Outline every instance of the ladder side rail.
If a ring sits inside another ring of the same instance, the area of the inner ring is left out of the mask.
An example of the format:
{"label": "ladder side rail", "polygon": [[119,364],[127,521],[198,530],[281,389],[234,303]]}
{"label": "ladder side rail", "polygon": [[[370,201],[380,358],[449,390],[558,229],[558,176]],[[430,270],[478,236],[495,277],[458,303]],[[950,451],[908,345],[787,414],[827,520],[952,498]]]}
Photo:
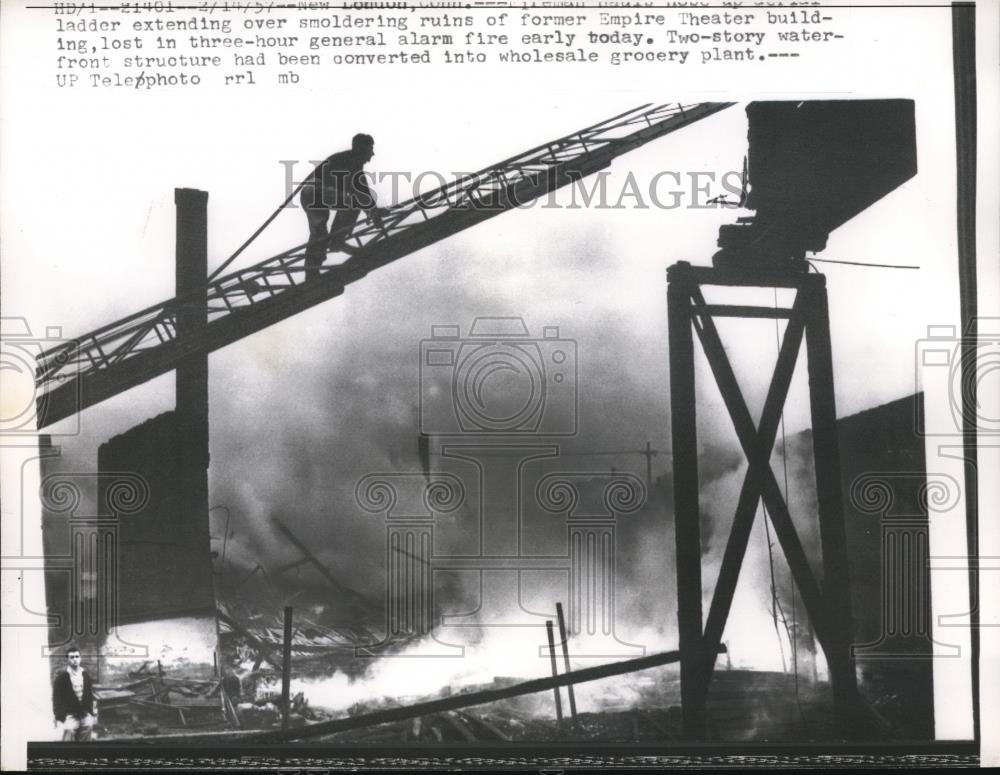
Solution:
{"label": "ladder side rail", "polygon": [[[413,226],[421,232],[408,242],[384,245],[365,261],[364,267],[358,265],[335,269],[309,284],[304,283],[260,302],[253,317],[239,312],[221,316],[208,323],[199,342],[188,342],[182,347],[176,338],[136,352],[115,366],[118,376],[110,369],[91,370],[80,375],[81,385],[59,385],[44,398],[50,400],[48,424],[66,416],[60,412],[76,411],[73,387],[81,389],[82,408],[99,402],[175,368],[177,363],[185,357],[213,351],[342,293],[345,286],[366,276],[369,272],[464,229],[510,210],[498,209],[467,211],[450,210],[435,220]],[[526,202],[551,190],[547,179],[519,187],[513,199]],[[568,177],[554,182],[561,186],[571,181]],[[442,223],[443,218],[454,223]]]}
{"label": "ladder side rail", "polygon": [[[119,362],[138,341],[158,324],[164,315],[169,314],[170,301],[148,308],[125,319],[96,330],[89,335],[96,343],[102,339],[101,335],[113,332],[113,337],[117,339],[127,333],[113,330],[129,320],[145,318],[137,326],[142,330],[135,333],[127,342],[113,353],[114,362]],[[218,279],[209,285],[209,303],[214,296],[223,299],[228,307],[231,301],[228,297],[226,285],[235,279],[237,285],[247,282],[254,269],[264,269],[263,264],[271,263],[275,258],[271,258],[254,267],[242,270]],[[467,178],[436,189],[423,196],[402,203],[394,208],[397,212],[408,205],[413,205],[408,209],[411,214],[416,207],[424,206],[426,201],[435,196],[443,196],[445,200],[445,210],[459,206],[459,204],[449,204],[447,193],[452,190],[457,190],[458,185],[468,180]],[[485,180],[496,180],[498,169],[495,165],[472,176],[475,180],[475,185],[466,188],[479,188]],[[545,163],[542,170],[533,171],[533,175],[539,175],[552,170],[559,165]],[[525,152],[520,158],[526,163],[535,162],[538,157],[526,159],[530,154]],[[592,150],[571,158],[575,160],[597,152]],[[363,236],[372,229],[363,227],[357,237]],[[551,148],[552,143],[538,147],[546,152]],[[48,379],[55,375],[46,371],[44,376]],[[148,313],[155,313],[152,321],[148,317]],[[405,217],[410,213],[402,213],[400,217]],[[177,302],[182,300],[178,298],[171,301]],[[248,296],[251,304],[253,299]]]}
{"label": "ladder side rail", "polygon": [[[139,325],[145,328],[147,333],[170,311],[171,301],[148,308],[125,319],[96,330],[89,335],[95,342],[100,341],[102,334],[110,333],[117,327],[130,320],[143,318],[152,312],[155,316],[154,320],[143,320]],[[212,289],[217,297],[226,300],[227,306],[229,302],[226,284],[235,280],[237,284],[242,284],[249,280],[255,269],[259,271],[264,265],[273,262],[273,257],[249,269],[245,269],[218,279],[210,284],[210,302]],[[421,207],[427,199],[437,195],[445,195],[450,189],[456,189],[460,182],[465,182],[467,178],[439,188],[421,197],[416,197],[393,208],[396,212],[408,206],[411,214],[416,207]],[[500,165],[494,165],[474,175],[478,187],[482,185],[484,179],[495,180],[499,169]],[[536,162],[537,158],[537,152],[533,158],[531,152],[526,152],[517,157],[512,157],[513,161],[524,163]],[[115,351],[116,361],[120,360],[138,339],[130,339],[124,351]],[[582,154],[575,156],[570,160],[581,159],[600,152],[604,148],[595,150],[588,150]],[[558,165],[546,163],[536,174],[555,169]],[[539,146],[535,151],[548,152],[552,146],[552,142]],[[357,235],[359,238],[372,231],[370,224],[366,227],[363,227]],[[118,338],[124,334],[120,332],[114,332],[114,338]],[[594,126],[599,127],[607,126],[608,121]],[[279,257],[285,257],[291,251],[286,251],[284,255],[279,253]],[[46,372],[45,377],[50,378],[55,375]],[[253,303],[252,298],[248,296],[249,302]],[[567,137],[555,142],[563,142]],[[177,302],[182,300],[179,298],[172,301]],[[449,208],[446,203],[445,212]],[[374,232],[373,236],[377,236],[378,232]],[[104,341],[109,337],[103,336]],[[581,141],[576,142],[582,146]],[[447,196],[444,197],[447,203]],[[570,135],[568,139],[573,139]]]}

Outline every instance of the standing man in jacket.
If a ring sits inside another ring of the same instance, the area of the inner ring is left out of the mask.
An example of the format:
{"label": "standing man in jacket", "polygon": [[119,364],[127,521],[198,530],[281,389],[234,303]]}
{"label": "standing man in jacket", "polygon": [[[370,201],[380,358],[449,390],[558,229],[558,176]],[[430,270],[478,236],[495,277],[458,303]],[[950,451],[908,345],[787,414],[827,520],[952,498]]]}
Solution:
{"label": "standing man in jacket", "polygon": [[[346,243],[363,209],[367,212],[376,226],[382,227],[382,211],[376,207],[375,198],[368,185],[363,169],[364,165],[374,157],[374,141],[371,135],[360,133],[353,137],[351,149],[331,155],[313,171],[302,189],[300,201],[307,217],[309,228],[309,242],[305,256],[306,279],[317,277],[327,251],[354,252]],[[328,231],[328,223],[331,209],[337,212]]]}
{"label": "standing man in jacket", "polygon": [[74,646],[67,651],[68,667],[58,673],[53,683],[53,713],[57,724],[62,726],[64,741],[84,742],[90,740],[97,716],[97,703],[93,693],[93,685],[89,673],[82,667],[80,650]]}

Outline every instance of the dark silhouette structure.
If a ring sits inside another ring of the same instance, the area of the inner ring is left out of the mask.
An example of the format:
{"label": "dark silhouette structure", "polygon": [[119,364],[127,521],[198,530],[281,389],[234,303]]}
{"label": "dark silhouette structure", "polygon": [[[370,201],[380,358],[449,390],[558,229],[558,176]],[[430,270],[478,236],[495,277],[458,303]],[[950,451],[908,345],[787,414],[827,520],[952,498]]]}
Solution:
{"label": "dark silhouette structure", "polygon": [[[940,631],[936,649],[932,626],[928,501],[957,497],[958,484],[939,474],[927,471],[923,439],[915,431],[913,417],[923,414],[923,394],[916,394],[837,420],[838,439],[842,455],[843,490],[855,629],[852,649],[863,691],[905,738],[934,739],[933,663],[936,650],[939,657],[957,656],[957,648],[948,644],[947,630]],[[811,432],[803,432],[802,443],[811,443]]]}
{"label": "dark silhouette structure", "polygon": [[[207,353],[184,357],[176,367],[176,409],[154,417],[103,443],[98,450],[99,472],[127,472],[143,477],[149,488],[149,502],[120,525],[120,582],[118,623],[159,620],[177,616],[214,616],[215,606],[208,525],[209,410]],[[207,267],[207,192],[191,189],[176,189],[176,287],[178,294],[204,292]],[[177,335],[182,342],[191,342],[202,336],[207,319],[202,305],[187,305],[176,318]],[[108,500],[107,485],[114,480],[105,476],[99,495],[102,504]]]}
{"label": "dark silhouette structure", "polygon": [[805,271],[804,252],[824,250],[830,233],[914,176],[917,171],[914,111],[912,100],[755,101],[747,106],[749,151],[747,169],[749,192],[745,207],[755,211],[754,216],[720,228],[718,253],[712,258],[714,266],[733,268],[745,263],[778,269]]}
{"label": "dark silhouette structure", "polygon": [[[870,736],[882,731],[858,692],[853,644],[854,630],[827,296],[824,275],[807,273],[806,252],[824,249],[829,234],[917,173],[913,102],[908,100],[761,102],[748,105],[748,207],[757,213],[721,230],[712,269],[680,262],[668,269],[668,306],[679,639],[684,737],[695,740],[705,737],[707,693],[759,502],[764,505],[828,664],[835,709],[842,735],[852,737]],[[707,618],[703,620],[695,368],[695,332],[707,358],[749,466],[741,491]],[[769,461],[802,341],[808,354],[809,395],[822,566],[821,575],[814,574]],[[788,320],[759,422],[753,420],[716,326],[716,318]],[[705,286],[740,288],[783,288],[796,291],[791,307],[708,304],[703,293]]]}

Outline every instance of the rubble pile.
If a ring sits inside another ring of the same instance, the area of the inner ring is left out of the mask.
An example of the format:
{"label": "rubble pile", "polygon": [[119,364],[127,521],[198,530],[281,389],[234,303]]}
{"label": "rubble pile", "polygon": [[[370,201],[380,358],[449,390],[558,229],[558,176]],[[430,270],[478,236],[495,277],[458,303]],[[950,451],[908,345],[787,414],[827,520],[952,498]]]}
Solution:
{"label": "rubble pile", "polygon": [[[639,701],[628,707],[613,696],[598,710],[579,712],[573,719],[563,702],[564,716],[560,724],[555,717],[549,693],[540,692],[442,713],[429,714],[417,720],[399,721],[335,733],[321,739],[331,742],[352,743],[394,743],[409,741],[424,743],[477,742],[532,742],[553,741],[662,742],[682,740],[682,716],[679,701],[679,682],[675,673],[670,672],[633,682]],[[782,673],[743,670],[717,671],[708,697],[707,712],[710,739],[723,740],[748,740],[829,739],[836,736],[828,684],[809,681]],[[476,685],[455,692],[446,687],[434,697],[381,698],[353,705],[345,715],[361,716],[391,708],[479,691],[490,686]],[[510,678],[496,678],[494,686],[518,681]]]}
{"label": "rubble pile", "polygon": [[[568,689],[561,688],[563,719],[557,719],[552,690],[478,700],[480,704],[431,712],[419,717],[375,724],[362,716],[443,698],[510,689],[527,679],[502,675],[485,684],[442,687],[431,696],[369,697],[354,684],[374,662],[357,658],[358,650],[378,641],[362,622],[340,626],[320,603],[311,604],[300,593],[292,621],[290,670],[297,689],[289,701],[288,724],[293,729],[336,719],[357,718],[358,727],[315,738],[330,743],[371,744],[429,744],[567,741],[662,742],[681,739],[680,678],[675,666],[642,667],[613,678],[598,678],[577,685],[575,705],[568,702]],[[96,686],[102,738],[128,738],[235,730],[275,730],[282,726],[281,668],[284,643],[283,599],[275,595],[273,600],[218,600],[219,677],[185,675],[184,665],[172,664],[166,672],[159,662],[145,662],[115,685]],[[717,740],[828,739],[834,734],[829,686],[783,673],[719,669],[714,674],[707,702],[708,736]],[[331,700],[329,680],[341,674],[363,699],[348,707],[337,687]],[[327,686],[310,704],[310,678]],[[323,701],[340,702],[339,707],[321,707]]]}
{"label": "rubble pile", "polygon": [[160,663],[146,661],[138,668],[129,672],[127,681],[117,685],[95,685],[94,692],[98,704],[99,734],[103,737],[124,738],[162,734],[174,734],[192,731],[222,730],[236,726],[236,712],[222,679],[204,680],[184,676],[179,670],[168,676]]}
{"label": "rubble pile", "polygon": [[811,682],[800,678],[797,685],[794,674],[744,670],[716,671],[713,676],[707,703],[709,735],[715,739],[732,740],[749,740],[828,739],[836,735],[830,688],[828,683]]}

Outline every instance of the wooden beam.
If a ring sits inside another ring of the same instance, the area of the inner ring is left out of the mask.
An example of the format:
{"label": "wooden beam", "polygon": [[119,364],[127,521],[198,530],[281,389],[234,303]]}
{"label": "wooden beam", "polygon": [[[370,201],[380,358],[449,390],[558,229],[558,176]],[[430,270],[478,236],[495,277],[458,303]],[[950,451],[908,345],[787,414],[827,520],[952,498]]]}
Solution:
{"label": "wooden beam", "polygon": [[848,551],[843,502],[840,459],[836,423],[836,411],[827,297],[825,287],[810,291],[810,317],[806,331],[812,427],[818,513],[823,561],[823,598],[828,612],[830,648],[826,650],[835,708],[843,730],[848,732],[857,727],[858,688],[854,660],[851,652],[854,630],[850,592]]}
{"label": "wooden beam", "polygon": [[688,262],[680,261],[668,268],[667,277],[669,282],[682,282],[702,286],[735,286],[746,287],[807,289],[825,286],[825,278],[822,274],[810,273],[794,273],[782,270],[773,270],[750,268],[733,269],[702,266],[693,266]]}
{"label": "wooden beam", "polygon": [[284,620],[282,666],[282,686],[281,701],[282,729],[287,729],[289,725],[290,707],[290,677],[291,671],[293,608],[288,606],[284,608]]}
{"label": "wooden beam", "polygon": [[[546,620],[546,630],[549,648],[551,669],[553,678],[557,678],[558,676],[556,653],[553,631],[553,624],[551,620]],[[556,714],[557,728],[561,733],[563,725],[563,718],[560,691],[559,686],[553,688]]]}
{"label": "wooden beam", "polygon": [[[568,637],[566,629],[563,608],[561,602],[556,602],[556,610],[565,670],[568,674],[571,670],[569,658],[568,645]],[[574,689],[572,685],[567,685],[571,719],[575,729],[577,725],[577,714]]]}
{"label": "wooden beam", "polygon": [[796,314],[794,310],[790,308],[760,307],[741,305],[732,305],[708,304],[701,309],[702,314],[707,314],[717,317],[731,317],[777,319],[791,318]]}
{"label": "wooden beam", "polygon": [[376,607],[375,603],[359,592],[345,585],[335,578],[332,574],[309,549],[279,518],[273,516],[272,520],[281,533],[297,548],[302,552],[304,559],[314,566],[337,591],[345,594],[354,599],[356,609],[359,602],[368,607]]}
{"label": "wooden beam", "polygon": [[441,714],[437,716],[454,729],[467,742],[477,742],[477,738],[463,719],[457,715],[457,711],[450,712]]}
{"label": "wooden beam", "polygon": [[271,742],[309,738],[333,734],[339,732],[408,719],[433,713],[485,704],[501,700],[550,690],[556,687],[602,679],[678,662],[681,658],[679,650],[662,653],[620,662],[581,669],[555,677],[539,678],[500,688],[480,691],[427,701],[404,707],[389,708],[362,715],[321,722],[298,728],[249,734],[245,737],[240,737],[240,741],[259,742]]}
{"label": "wooden beam", "polygon": [[460,711],[456,711],[461,716],[471,725],[480,727],[499,740],[506,742],[511,742],[512,738],[500,729],[488,719],[469,713],[463,713]]}
{"label": "wooden beam", "polygon": [[133,697],[128,700],[129,704],[133,704],[141,707],[147,709],[174,714],[183,726],[187,725],[182,709],[178,706],[159,702],[153,702]]}
{"label": "wooden beam", "polygon": [[258,662],[255,663],[254,672],[259,668],[259,662],[266,657],[275,665],[280,664],[280,660],[275,653],[273,648],[250,632],[231,617],[219,611],[218,616],[219,620],[226,624],[249,640],[258,654]]}
{"label": "wooden beam", "polygon": [[705,696],[702,607],[701,553],[695,380],[691,293],[697,288],[686,282],[671,279],[668,288],[668,330],[670,357],[670,389],[676,554],[679,643],[681,658],[681,697],[683,732],[686,739],[702,739],[705,735]]}
{"label": "wooden beam", "polygon": [[[704,350],[732,420],[741,445],[756,479],[784,553],[825,652],[833,646],[828,637],[828,627],[820,588],[813,574],[770,465],[769,454],[762,454],[757,446],[757,430],[754,424],[712,319],[706,316],[700,319],[700,326],[696,327]],[[696,301],[703,303],[699,291],[695,290]]]}
{"label": "wooden beam", "polygon": [[[751,467],[745,475],[729,537],[724,554],[705,626],[704,638],[706,651],[711,657],[706,660],[706,690],[714,669],[715,651],[721,640],[732,602],[760,498],[761,486]],[[780,422],[801,344],[804,326],[800,313],[807,297],[801,290],[796,296],[793,308],[796,313],[786,328],[756,434],[759,453],[770,456]],[[707,315],[707,310],[703,307],[700,312]]]}

